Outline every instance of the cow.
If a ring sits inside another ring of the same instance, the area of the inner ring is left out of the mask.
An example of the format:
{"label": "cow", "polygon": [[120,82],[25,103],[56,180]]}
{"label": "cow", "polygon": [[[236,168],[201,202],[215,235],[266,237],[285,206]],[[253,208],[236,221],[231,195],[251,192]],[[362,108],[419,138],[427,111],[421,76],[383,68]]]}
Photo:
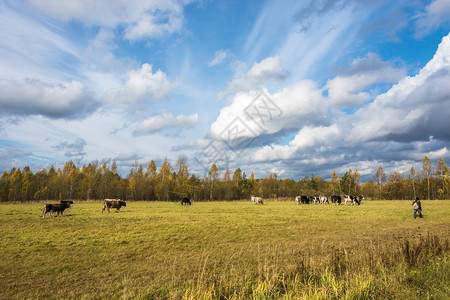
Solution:
{"label": "cow", "polygon": [[319,198],[319,202],[322,204],[327,203],[329,203],[328,198],[329,197],[324,196],[320,196]]}
{"label": "cow", "polygon": [[186,197],[181,199],[181,204],[184,205],[184,204],[189,205],[187,204],[191,205],[191,202],[189,198]]}
{"label": "cow", "polygon": [[251,198],[251,202],[254,204],[259,204],[263,205],[264,204],[262,199],[263,198],[259,197],[252,196]]}
{"label": "cow", "polygon": [[344,202],[346,206],[348,202],[351,204],[353,204],[353,200],[352,196],[346,195],[344,197]]}
{"label": "cow", "polygon": [[347,195],[343,198],[345,199],[345,203],[346,205],[348,201],[351,205],[356,205],[354,204],[360,205],[360,200],[357,198],[361,196],[359,196],[349,195],[348,197]]}
{"label": "cow", "polygon": [[302,203],[300,204],[309,204],[310,200],[310,198],[306,196],[302,195],[303,196],[296,196],[296,203],[298,204]]}
{"label": "cow", "polygon": [[43,211],[43,215],[42,218],[45,218],[45,214],[49,213],[48,214],[52,217],[52,212],[57,212],[57,216],[61,214],[62,217],[63,215],[63,211],[67,208],[69,208],[72,203],[73,205],[73,201],[66,200],[62,200],[59,204],[46,204]]}
{"label": "cow", "polygon": [[353,203],[359,205],[361,204],[361,200],[363,199],[363,196],[361,195],[357,196],[350,196],[353,197]]}
{"label": "cow", "polygon": [[357,203],[359,206],[364,198],[364,196],[362,195],[358,195],[360,196],[356,196]]}
{"label": "cow", "polygon": [[314,196],[310,196],[309,198],[310,202],[315,203],[313,204],[319,203],[319,198]]}
{"label": "cow", "polygon": [[337,195],[333,195],[332,197],[331,195],[331,200],[333,204],[334,202],[334,205],[340,205],[342,201],[342,200],[341,196]]}
{"label": "cow", "polygon": [[117,213],[118,212],[122,206],[126,206],[126,202],[122,200],[118,199],[105,199],[102,211],[102,214],[106,208],[110,213],[110,208],[115,208]]}

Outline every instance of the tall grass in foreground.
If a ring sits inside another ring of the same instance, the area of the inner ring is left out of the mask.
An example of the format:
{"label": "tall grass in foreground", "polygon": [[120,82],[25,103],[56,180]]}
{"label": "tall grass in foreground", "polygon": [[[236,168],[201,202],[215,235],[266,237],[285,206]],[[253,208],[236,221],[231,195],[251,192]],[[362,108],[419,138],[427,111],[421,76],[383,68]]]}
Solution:
{"label": "tall grass in foreground", "polygon": [[[294,269],[287,269],[271,264],[267,257],[263,258],[254,273],[244,276],[225,274],[202,274],[192,286],[188,287],[182,298],[187,299],[381,299],[449,299],[449,278],[450,272],[449,255],[449,239],[428,234],[423,238],[398,240],[394,245],[380,244],[371,244],[367,247],[356,248],[351,250],[343,248],[333,248],[328,254],[318,258],[300,254],[296,257],[296,265]],[[140,296],[151,298],[171,298],[176,295],[169,293],[159,295],[152,293]]]}

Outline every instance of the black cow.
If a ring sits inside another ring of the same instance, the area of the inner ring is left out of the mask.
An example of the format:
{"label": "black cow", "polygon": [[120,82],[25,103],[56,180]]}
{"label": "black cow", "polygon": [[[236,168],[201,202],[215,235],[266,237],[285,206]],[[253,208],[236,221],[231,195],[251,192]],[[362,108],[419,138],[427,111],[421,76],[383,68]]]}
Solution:
{"label": "black cow", "polygon": [[49,213],[48,214],[52,217],[52,212],[57,212],[57,216],[61,214],[62,217],[63,215],[63,211],[67,208],[69,208],[72,203],[73,205],[73,201],[66,200],[62,200],[59,204],[46,204],[43,211],[43,216],[41,217],[45,218],[45,214]]}
{"label": "black cow", "polygon": [[122,206],[126,206],[126,202],[122,200],[118,199],[105,199],[102,211],[102,214],[106,208],[110,213],[110,208],[116,208],[116,212],[120,212],[119,211]]}
{"label": "black cow", "polygon": [[184,205],[184,204],[189,205],[187,204],[191,205],[191,202],[189,198],[186,197],[181,199],[181,204]]}
{"label": "black cow", "polygon": [[296,199],[296,203],[298,204],[302,203],[300,204],[309,204],[310,201],[309,197],[305,196],[297,196]]}
{"label": "black cow", "polygon": [[340,205],[342,201],[342,200],[341,196],[337,195],[335,195],[331,196],[331,198],[332,203],[334,203],[336,205]]}

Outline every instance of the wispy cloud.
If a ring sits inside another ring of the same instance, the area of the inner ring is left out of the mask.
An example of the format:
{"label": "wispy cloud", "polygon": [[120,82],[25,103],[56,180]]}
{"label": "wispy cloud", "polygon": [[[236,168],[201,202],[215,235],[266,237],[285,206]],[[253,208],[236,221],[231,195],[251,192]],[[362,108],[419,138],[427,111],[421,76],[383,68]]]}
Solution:
{"label": "wispy cloud", "polygon": [[113,28],[124,26],[124,38],[134,41],[145,38],[160,37],[166,34],[171,34],[180,31],[184,22],[182,1],[154,1],[150,0],[138,1],[116,1],[102,0],[98,1],[82,0],[69,3],[51,0],[29,0],[25,2],[32,8],[47,16],[59,21],[68,22],[72,20],[77,20],[89,26],[99,26]]}
{"label": "wispy cloud", "polygon": [[164,112],[154,116],[146,119],[138,125],[134,131],[134,134],[137,135],[150,134],[164,129],[171,128],[190,128],[196,125],[198,121],[198,114],[187,115],[189,116],[183,115],[173,116],[170,112]]}
{"label": "wispy cloud", "polygon": [[229,55],[229,54],[228,50],[224,50],[223,49],[216,51],[212,60],[208,62],[207,66],[208,65],[210,67],[218,65],[224,62],[224,61]]}
{"label": "wispy cloud", "polygon": [[416,16],[417,20],[415,26],[416,24],[416,37],[421,38],[437,28],[442,24],[450,24],[450,1],[446,0],[435,0],[425,7],[424,11],[420,13]]}
{"label": "wispy cloud", "polygon": [[54,149],[61,152],[64,152],[65,156],[69,157],[82,156],[86,155],[86,153],[84,149],[86,145],[86,141],[81,138],[77,138],[76,141],[72,143],[68,142],[62,142],[52,147]]}

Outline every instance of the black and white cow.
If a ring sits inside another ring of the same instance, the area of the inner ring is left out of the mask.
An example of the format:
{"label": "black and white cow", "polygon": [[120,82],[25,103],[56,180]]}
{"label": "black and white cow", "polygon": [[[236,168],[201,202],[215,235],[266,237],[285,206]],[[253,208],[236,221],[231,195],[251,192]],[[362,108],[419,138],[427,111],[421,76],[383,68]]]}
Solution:
{"label": "black and white cow", "polygon": [[319,198],[314,196],[310,196],[309,198],[310,202],[315,204],[318,203],[319,203]]}
{"label": "black and white cow", "polygon": [[263,205],[264,204],[262,199],[263,198],[259,197],[252,196],[251,198],[251,202],[254,204],[259,204]]}
{"label": "black and white cow", "polygon": [[348,202],[349,203],[352,204],[353,202],[353,200],[351,196],[349,195],[345,195],[344,198],[344,202],[346,206]]}
{"label": "black and white cow", "polygon": [[329,197],[324,196],[320,196],[319,198],[319,202],[322,204],[329,203],[328,198]]}
{"label": "black and white cow", "polygon": [[61,214],[61,216],[63,216],[63,212],[66,208],[70,208],[70,205],[73,204],[73,201],[66,200],[62,200],[59,204],[46,204],[43,211],[43,215],[42,218],[45,218],[45,214],[49,213],[48,214],[52,217],[52,212],[57,212],[57,216]]}
{"label": "black and white cow", "polygon": [[345,200],[345,204],[349,203],[348,202],[352,205],[356,205],[354,204],[360,205],[360,200],[357,198],[360,196],[348,195],[347,197],[347,194],[344,198]]}

